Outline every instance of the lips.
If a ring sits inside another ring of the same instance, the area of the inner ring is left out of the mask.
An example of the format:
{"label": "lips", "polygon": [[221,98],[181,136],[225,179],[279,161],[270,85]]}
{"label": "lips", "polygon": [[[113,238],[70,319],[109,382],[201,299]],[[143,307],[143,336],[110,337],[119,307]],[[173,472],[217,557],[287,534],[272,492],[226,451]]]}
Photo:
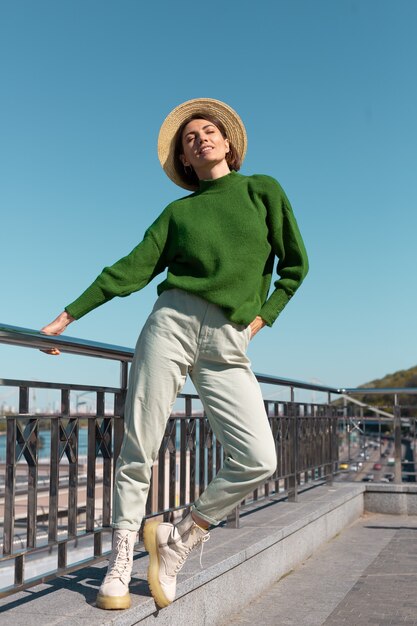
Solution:
{"label": "lips", "polygon": [[203,155],[207,153],[213,149],[211,146],[205,146],[199,150],[198,153],[199,155]]}

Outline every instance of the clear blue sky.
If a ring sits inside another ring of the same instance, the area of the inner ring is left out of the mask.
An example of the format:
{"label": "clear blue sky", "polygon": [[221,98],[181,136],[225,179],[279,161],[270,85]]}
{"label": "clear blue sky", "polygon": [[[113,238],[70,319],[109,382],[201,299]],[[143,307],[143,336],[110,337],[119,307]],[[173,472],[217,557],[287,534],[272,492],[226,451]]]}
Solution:
{"label": "clear blue sky", "polygon": [[[162,120],[175,105],[194,96],[223,99],[239,112],[247,127],[250,148],[241,173],[267,173],[279,179],[291,201],[311,258],[308,278],[272,329],[265,328],[252,342],[249,352],[255,371],[339,386],[354,386],[417,363],[416,313],[417,153],[417,3],[413,0],[233,0],[202,3],[126,0],[0,0],[1,96],[0,100],[1,322],[37,329],[49,322],[87,287],[102,269],[130,251],[166,204],[184,193],[164,176],[156,156],[156,139]],[[30,350],[0,346],[0,376],[76,382],[115,383],[116,366],[66,354],[56,359]],[[132,347],[156,297],[157,280],[141,292],[109,303],[69,327],[69,335]]]}

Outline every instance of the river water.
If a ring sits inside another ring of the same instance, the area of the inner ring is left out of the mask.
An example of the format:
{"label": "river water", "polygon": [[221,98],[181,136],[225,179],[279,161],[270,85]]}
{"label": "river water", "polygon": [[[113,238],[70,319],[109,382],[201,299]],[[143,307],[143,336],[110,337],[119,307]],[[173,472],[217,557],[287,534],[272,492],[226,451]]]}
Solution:
{"label": "river water", "polygon": [[[39,432],[41,442],[41,446],[37,456],[39,460],[50,459],[51,435],[50,430],[44,430]],[[79,436],[78,453],[79,457],[86,456],[87,454],[87,444],[88,428],[79,428]],[[7,439],[5,434],[1,434],[0,439],[0,463],[6,463],[6,441]]]}

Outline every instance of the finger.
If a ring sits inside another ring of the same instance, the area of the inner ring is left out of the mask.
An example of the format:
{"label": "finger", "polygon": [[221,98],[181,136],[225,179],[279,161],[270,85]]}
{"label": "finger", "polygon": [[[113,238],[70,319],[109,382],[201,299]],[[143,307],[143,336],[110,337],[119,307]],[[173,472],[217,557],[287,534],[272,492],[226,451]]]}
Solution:
{"label": "finger", "polygon": [[48,335],[59,335],[60,333],[55,330],[56,329],[49,327],[51,326],[49,326],[42,328],[40,331],[40,333]]}
{"label": "finger", "polygon": [[59,350],[56,348],[53,348],[49,349],[41,349],[40,351],[46,354],[52,355],[56,356],[61,354],[60,350]]}

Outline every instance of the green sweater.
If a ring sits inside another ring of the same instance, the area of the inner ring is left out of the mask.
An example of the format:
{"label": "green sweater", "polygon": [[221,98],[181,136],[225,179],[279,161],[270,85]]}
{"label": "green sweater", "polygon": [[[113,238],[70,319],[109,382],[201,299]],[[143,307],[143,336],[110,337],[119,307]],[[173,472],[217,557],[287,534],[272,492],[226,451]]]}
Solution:
{"label": "green sweater", "polygon": [[[145,233],[144,239],[125,257],[103,271],[85,292],[65,309],[76,320],[116,296],[126,296],[144,287],[156,276],[167,269],[166,278],[158,286],[158,294],[173,287],[185,290],[221,307],[231,322],[247,325],[259,314],[270,327],[300,285],[308,270],[307,254],[289,202],[277,181],[270,177],[262,175],[245,176],[234,172],[218,179],[200,181],[200,190],[169,204]],[[277,271],[280,278],[274,283],[275,288],[268,298],[276,256],[278,260]]]}

